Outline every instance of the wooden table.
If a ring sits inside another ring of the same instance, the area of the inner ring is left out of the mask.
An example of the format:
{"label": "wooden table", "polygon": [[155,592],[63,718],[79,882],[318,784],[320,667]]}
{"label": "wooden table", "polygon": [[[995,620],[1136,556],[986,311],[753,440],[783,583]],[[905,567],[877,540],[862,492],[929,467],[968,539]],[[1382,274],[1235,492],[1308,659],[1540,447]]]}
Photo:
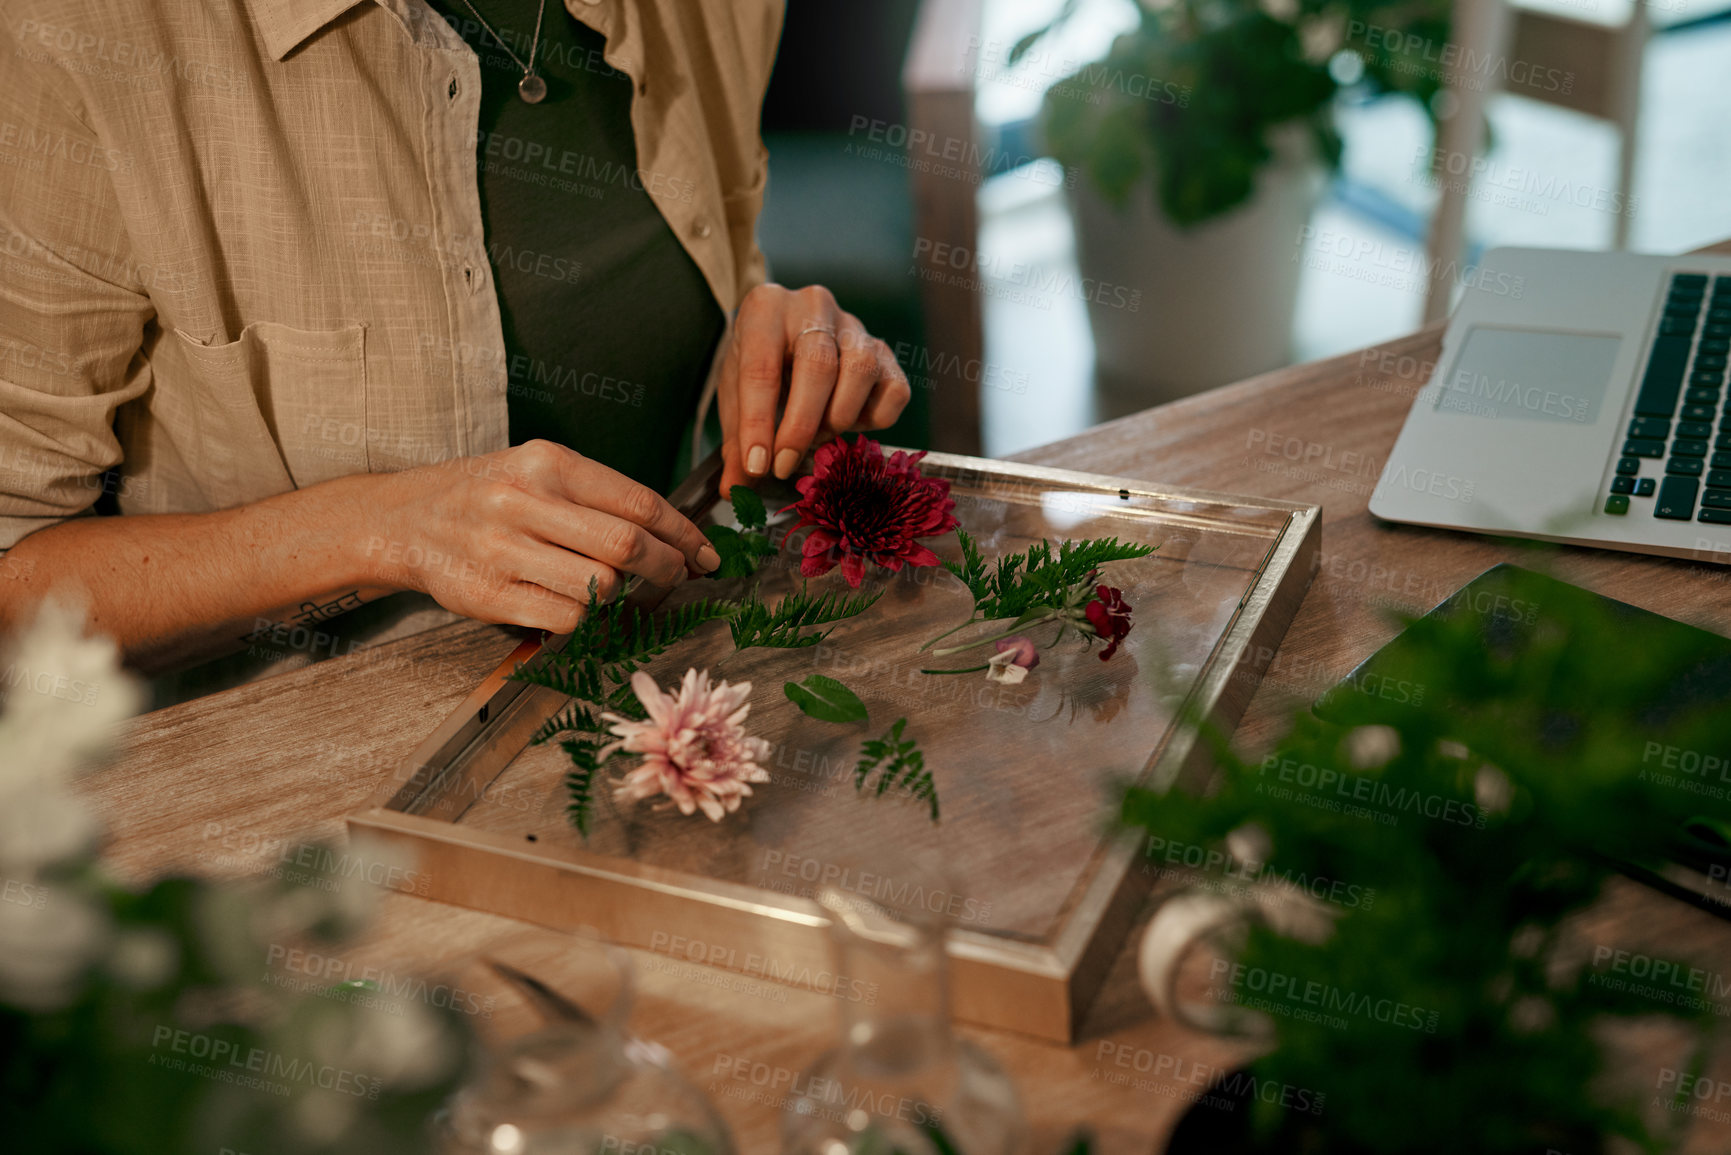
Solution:
{"label": "wooden table", "polygon": [[[1319,504],[1324,508],[1323,565],[1238,734],[1252,748],[1276,737],[1289,704],[1312,698],[1397,632],[1382,607],[1425,610],[1495,563],[1530,557],[1522,547],[1497,539],[1376,523],[1367,512],[1368,497],[1409,405],[1439,352],[1441,329],[1436,327],[1369,350],[1277,372],[1139,414],[1021,455],[1027,462]],[[344,837],[343,816],[368,801],[377,784],[515,643],[506,630],[462,623],[141,717],[120,764],[87,780],[111,831],[110,860],[121,873],[137,878],[175,868],[229,875],[261,868],[271,839]],[[1003,1062],[1019,1083],[1043,1155],[1077,1124],[1090,1124],[1108,1152],[1156,1152],[1185,1104],[1196,1071],[1234,1061],[1236,1051],[1157,1018],[1135,982],[1132,945],[1124,948],[1077,1044],[1068,1048],[992,1032],[967,1031]],[[777,1113],[714,1076],[743,1060],[798,1072],[827,1046],[835,1019],[834,999],[790,989],[768,997],[727,992],[705,980],[721,973],[640,953],[644,966],[633,1027],[667,1046],[695,1081],[710,1086],[744,1153],[777,1151]],[[1607,595],[1723,633],[1731,633],[1731,571],[1682,561],[1562,547],[1546,555],[1556,575]],[[1731,925],[1626,882],[1617,886],[1588,929],[1595,942],[1663,949],[1720,972],[1731,957]],[[435,967],[516,923],[393,893],[359,956],[395,970]],[[1691,1151],[1731,1150],[1728,1129],[1697,1119],[1691,1131]],[[1141,1068],[1142,1088],[1110,1081]],[[1731,1080],[1723,1047],[1713,1074]]]}

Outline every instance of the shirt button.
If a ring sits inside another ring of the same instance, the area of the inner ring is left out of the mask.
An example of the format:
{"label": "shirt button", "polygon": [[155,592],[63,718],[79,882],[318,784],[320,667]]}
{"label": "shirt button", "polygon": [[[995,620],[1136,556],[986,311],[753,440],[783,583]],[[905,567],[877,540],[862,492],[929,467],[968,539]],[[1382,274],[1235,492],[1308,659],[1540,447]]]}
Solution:
{"label": "shirt button", "polygon": [[711,225],[706,218],[699,218],[694,222],[693,231],[698,238],[702,239],[706,239],[711,235],[712,231]]}

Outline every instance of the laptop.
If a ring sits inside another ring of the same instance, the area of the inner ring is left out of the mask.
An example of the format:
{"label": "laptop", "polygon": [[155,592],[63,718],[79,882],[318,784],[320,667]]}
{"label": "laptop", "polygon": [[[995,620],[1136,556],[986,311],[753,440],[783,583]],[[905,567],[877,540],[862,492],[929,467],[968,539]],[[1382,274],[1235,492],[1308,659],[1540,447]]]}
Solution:
{"label": "laptop", "polygon": [[1419,391],[1368,505],[1373,515],[1398,522],[1731,563],[1731,412],[1725,408],[1727,355],[1731,348],[1731,259],[1499,248],[1486,253],[1452,315],[1434,373]]}

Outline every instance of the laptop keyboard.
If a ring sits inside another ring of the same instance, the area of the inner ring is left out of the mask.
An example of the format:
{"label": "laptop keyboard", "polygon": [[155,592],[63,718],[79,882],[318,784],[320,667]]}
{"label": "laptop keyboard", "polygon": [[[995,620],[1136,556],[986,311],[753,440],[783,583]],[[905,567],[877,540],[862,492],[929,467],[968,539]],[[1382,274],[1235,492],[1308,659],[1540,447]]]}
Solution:
{"label": "laptop keyboard", "polygon": [[[1731,343],[1731,275],[1709,279],[1708,275],[1680,273],[1672,277],[1662,315],[1636,399],[1633,415],[1604,507],[1607,514],[1626,515],[1631,511],[1631,498],[1652,498],[1650,513],[1656,518],[1731,525],[1731,413],[1718,417]],[[1664,462],[1663,478],[1639,477],[1643,458]]]}

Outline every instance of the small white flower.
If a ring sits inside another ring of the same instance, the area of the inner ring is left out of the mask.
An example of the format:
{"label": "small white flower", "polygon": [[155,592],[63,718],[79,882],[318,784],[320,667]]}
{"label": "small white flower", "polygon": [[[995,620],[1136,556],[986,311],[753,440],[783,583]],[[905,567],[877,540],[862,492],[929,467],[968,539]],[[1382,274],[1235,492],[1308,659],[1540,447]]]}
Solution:
{"label": "small white flower", "polygon": [[1348,759],[1354,768],[1360,770],[1380,769],[1391,761],[1399,754],[1401,747],[1399,733],[1388,725],[1367,725],[1354,728],[1346,737]]}
{"label": "small white flower", "polygon": [[1555,1025],[1557,1018],[1556,1008],[1550,1001],[1538,996],[1527,996],[1515,1001],[1510,1008],[1509,1019],[1511,1028],[1518,1034],[1535,1034],[1549,1029]]}
{"label": "small white flower", "polygon": [[179,948],[174,938],[158,927],[143,927],[126,930],[118,935],[108,952],[106,962],[109,973],[122,985],[141,990],[155,989],[172,977],[179,962]]}
{"label": "small white flower", "polygon": [[84,612],[52,598],[43,602],[30,626],[10,645],[4,662],[0,662],[0,689],[5,691],[5,708],[0,714],[0,795],[59,781],[105,756],[111,749],[117,725],[138,711],[144,700],[143,686],[121,670],[118,647],[109,637],[84,637]]}
{"label": "small white flower", "polygon": [[1024,681],[1028,672],[1027,668],[1016,663],[1017,653],[1012,650],[1005,650],[987,659],[988,669],[986,675],[989,681],[1010,685],[1017,685]]}
{"label": "small white flower", "polygon": [[76,996],[85,971],[105,951],[110,927],[106,916],[74,892],[62,889],[47,889],[41,906],[0,902],[0,1001],[37,1012],[49,1012],[65,1006]]}
{"label": "small white flower", "polygon": [[406,1001],[396,1007],[400,1015],[378,1006],[358,1006],[349,1014],[326,1017],[316,1027],[310,1041],[313,1054],[323,1063],[355,1072],[365,1078],[376,1079],[395,1090],[414,1091],[431,1085],[451,1074],[460,1054],[443,1019],[419,1002]]}
{"label": "small white flower", "polygon": [[1499,814],[1507,810],[1512,800],[1513,788],[1509,779],[1501,770],[1487,764],[1478,769],[1474,779],[1475,799],[1481,811],[1487,814]]}
{"label": "small white flower", "polygon": [[1271,838],[1264,827],[1256,823],[1247,823],[1229,832],[1226,838],[1226,846],[1235,861],[1249,874],[1255,875],[1268,860],[1272,852]]}
{"label": "small white flower", "polygon": [[0,867],[8,877],[37,877],[45,869],[92,853],[102,830],[100,823],[85,800],[62,785],[45,783],[33,789],[15,791],[0,797]]}

